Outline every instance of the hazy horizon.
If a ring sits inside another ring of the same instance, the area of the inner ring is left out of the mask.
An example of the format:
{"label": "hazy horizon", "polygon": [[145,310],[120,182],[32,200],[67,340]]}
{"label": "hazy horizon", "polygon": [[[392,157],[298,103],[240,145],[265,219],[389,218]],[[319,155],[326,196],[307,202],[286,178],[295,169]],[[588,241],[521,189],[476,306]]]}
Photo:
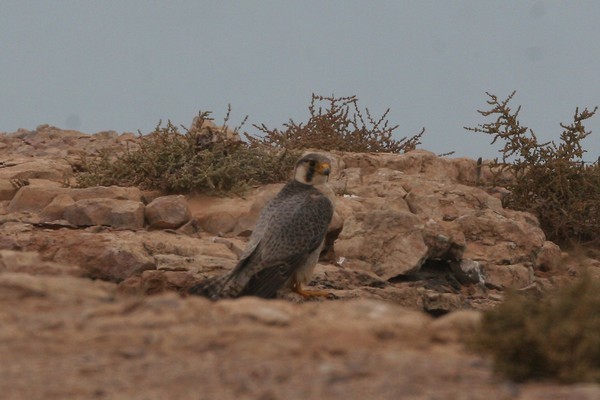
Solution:
{"label": "hazy horizon", "polygon": [[[90,133],[109,130],[120,132],[150,132],[160,119],[188,126],[199,110],[211,110],[217,123],[223,120],[229,103],[233,109],[230,124],[236,125],[248,114],[247,132],[257,133],[252,124],[280,127],[291,118],[298,122],[307,120],[311,94],[343,96],[357,95],[360,105],[378,116],[390,107],[389,121],[398,125],[397,137],[410,136],[426,128],[421,148],[438,153],[454,151],[456,156],[495,158],[501,145],[490,146],[491,137],[464,131],[463,126],[474,126],[484,121],[476,111],[487,107],[485,91],[504,99],[514,90],[518,91],[511,105],[522,105],[520,122],[533,129],[540,141],[559,140],[560,122],[571,123],[575,108],[600,106],[600,48],[594,44],[600,33],[600,2],[512,1],[498,2],[476,1],[303,1],[198,2],[193,0],[100,2],[54,1],[4,1],[0,5],[0,132],[12,132],[19,128],[32,129],[43,123]],[[587,161],[595,161],[600,154],[600,114],[585,123],[593,133],[584,141]]]}

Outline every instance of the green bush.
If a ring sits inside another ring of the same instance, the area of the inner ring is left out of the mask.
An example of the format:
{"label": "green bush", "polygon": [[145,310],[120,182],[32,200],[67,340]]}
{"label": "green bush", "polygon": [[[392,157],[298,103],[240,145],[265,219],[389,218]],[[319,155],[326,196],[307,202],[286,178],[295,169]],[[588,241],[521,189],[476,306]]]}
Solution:
{"label": "green bush", "polygon": [[600,382],[600,282],[592,280],[589,276],[580,278],[576,284],[547,295],[541,299],[530,297],[515,293],[509,293],[506,300],[493,310],[485,312],[479,329],[474,336],[474,345],[476,349],[493,356],[495,371],[517,381],[547,379],[553,379],[563,382]]}
{"label": "green bush", "polygon": [[598,233],[600,229],[600,163],[583,163],[582,158],[585,151],[582,146],[582,141],[592,132],[586,131],[583,123],[595,114],[597,107],[591,111],[576,109],[572,124],[560,124],[563,129],[559,144],[552,142],[540,143],[532,130],[520,124],[518,117],[520,106],[514,111],[508,106],[515,93],[514,91],[506,100],[501,101],[494,95],[488,93],[491,110],[478,112],[484,116],[496,116],[495,121],[464,129],[493,136],[492,144],[499,140],[504,143],[501,160],[495,159],[489,166],[498,173],[497,177],[509,175],[509,180],[493,182],[509,188],[510,193],[504,200],[504,205],[510,208],[531,212],[537,216],[543,229],[550,240],[561,242],[575,241],[581,243],[598,244]]}
{"label": "green bush", "polygon": [[[165,127],[160,124],[148,135],[139,135],[138,145],[120,154],[112,154],[105,151],[94,158],[83,158],[82,163],[83,172],[77,174],[77,184],[82,187],[102,185],[135,186],[145,189],[157,189],[169,193],[203,192],[221,194],[231,192],[240,193],[251,185],[278,182],[287,180],[299,154],[291,151],[283,151],[261,146],[251,146],[246,143],[229,138],[223,133],[228,128],[208,130],[195,129],[180,133],[177,127],[169,121]],[[210,119],[209,112],[200,113],[194,125],[200,129]],[[239,127],[232,132],[236,135]]]}
{"label": "green bush", "polygon": [[390,126],[387,116],[389,109],[379,118],[373,118],[367,108],[364,115],[359,108],[357,96],[343,97],[324,97],[313,94],[309,108],[310,117],[306,123],[297,123],[291,120],[283,125],[284,129],[269,129],[264,124],[253,126],[265,135],[261,138],[245,135],[251,143],[265,145],[288,149],[317,149],[329,151],[364,152],[384,152],[401,153],[415,149],[420,143],[420,138],[424,133],[424,129],[419,133],[409,138],[405,137],[399,140],[393,139],[393,134],[399,125]]}

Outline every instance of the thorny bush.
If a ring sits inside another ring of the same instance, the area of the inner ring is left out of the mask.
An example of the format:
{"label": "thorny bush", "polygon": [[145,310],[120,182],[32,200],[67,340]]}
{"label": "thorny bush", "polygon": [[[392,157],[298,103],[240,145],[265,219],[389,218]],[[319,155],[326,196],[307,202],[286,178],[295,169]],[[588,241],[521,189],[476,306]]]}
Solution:
{"label": "thorny bush", "polygon": [[169,120],[165,127],[160,122],[152,133],[144,136],[140,133],[137,146],[120,154],[100,153],[96,158],[86,158],[82,160],[84,172],[77,175],[78,185],[83,187],[101,185],[136,186],[144,189],[157,189],[169,193],[203,192],[217,194],[232,193],[240,193],[252,185],[284,181],[288,178],[298,155],[293,152],[268,148],[264,146],[251,146],[239,140],[239,127],[227,134],[227,115],[223,128],[217,128],[211,123],[210,112],[200,112],[191,129],[182,134]]}
{"label": "thorny bush", "polygon": [[[583,123],[595,114],[597,107],[592,110],[576,108],[572,123],[559,125],[563,128],[559,145],[553,141],[540,143],[532,130],[521,124],[518,118],[521,107],[513,111],[508,105],[515,94],[515,91],[502,102],[494,95],[487,93],[491,110],[479,111],[480,115],[496,117],[495,121],[479,125],[475,128],[464,127],[468,130],[493,136],[492,144],[499,140],[505,144],[501,150],[502,157],[491,162],[490,168],[497,173],[494,184],[506,186],[510,193],[504,200],[504,205],[514,209],[532,212],[537,216],[548,238],[562,243],[573,242],[596,246],[600,244],[598,236],[600,229],[600,162],[585,163],[582,158],[585,152],[581,143],[591,132],[586,130]],[[507,176],[506,171],[511,178],[503,181],[499,178]]]}
{"label": "thorny bush", "polygon": [[253,126],[263,133],[263,137],[246,136],[251,143],[271,146],[288,149],[307,149],[311,148],[329,151],[362,152],[383,152],[400,153],[413,150],[420,144],[420,140],[425,130],[409,138],[405,137],[398,140],[394,139],[393,134],[399,125],[391,125],[387,119],[388,108],[380,118],[374,118],[367,108],[363,114],[358,105],[358,100],[356,96],[344,97],[326,97],[313,94],[309,108],[310,116],[306,123],[297,123],[292,120],[283,124],[283,129],[268,129],[265,124]]}
{"label": "thorny bush", "polygon": [[[202,192],[225,194],[230,192],[241,193],[251,185],[285,181],[289,178],[295,162],[303,149],[333,150],[359,152],[403,152],[415,149],[424,130],[410,138],[396,140],[391,136],[398,125],[391,126],[386,118],[389,110],[375,121],[367,108],[365,117],[358,107],[356,96],[338,98],[313,95],[309,108],[311,116],[306,124],[298,124],[290,120],[283,131],[270,130],[263,125],[254,127],[266,135],[259,137],[243,133],[247,141],[240,140],[240,130],[246,119],[235,129],[229,130],[227,124],[231,110],[229,106],[222,128],[214,126],[209,112],[200,112],[189,130],[185,128],[185,134],[169,121],[164,127],[160,122],[152,133],[145,135],[140,134],[137,143],[119,155],[104,151],[96,157],[84,157],[80,163],[81,172],[77,175],[78,186],[110,185],[137,186],[143,189],[156,189],[171,193]],[[329,106],[325,109],[317,105],[325,101]]]}

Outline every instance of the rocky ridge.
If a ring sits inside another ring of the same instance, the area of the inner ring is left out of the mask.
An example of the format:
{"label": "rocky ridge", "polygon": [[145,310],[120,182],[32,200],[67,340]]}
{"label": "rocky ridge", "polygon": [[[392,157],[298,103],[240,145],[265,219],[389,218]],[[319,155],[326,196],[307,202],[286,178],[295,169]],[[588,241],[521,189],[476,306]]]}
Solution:
{"label": "rocky ridge", "polygon": [[282,185],[255,187],[243,197],[215,198],[204,196],[164,196],[135,188],[101,187],[83,189],[68,187],[80,157],[105,149],[116,151],[135,145],[136,135],[110,132],[91,135],[44,126],[0,136],[0,335],[0,391],[10,398],[319,398],[399,398],[427,398],[443,396],[454,398],[536,398],[562,393],[572,398],[592,399],[600,392],[598,386],[516,385],[495,378],[487,361],[464,350],[462,342],[478,321],[478,310],[495,306],[506,288],[542,291],[568,280],[585,263],[597,278],[600,264],[590,258],[571,265],[557,245],[546,240],[533,215],[501,208],[501,190],[488,191],[477,185],[490,180],[489,170],[478,171],[475,160],[442,158],[423,150],[402,154],[330,154],[334,162],[331,184],[338,198],[327,246],[311,284],[332,293],[330,301],[304,302],[290,294],[287,299],[268,301],[251,298],[213,302],[178,295],[200,279],[227,271],[234,266],[262,206]]}

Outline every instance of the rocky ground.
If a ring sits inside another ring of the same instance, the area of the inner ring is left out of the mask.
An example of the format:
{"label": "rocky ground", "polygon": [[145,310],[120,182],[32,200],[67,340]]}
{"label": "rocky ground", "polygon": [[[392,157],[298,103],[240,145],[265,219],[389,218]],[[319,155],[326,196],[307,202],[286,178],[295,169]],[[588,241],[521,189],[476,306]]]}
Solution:
{"label": "rocky ground", "polygon": [[545,238],[534,216],[501,208],[502,190],[482,189],[490,176],[485,167],[479,172],[473,160],[443,158],[422,150],[402,155],[331,154],[335,161],[331,184],[338,196],[337,209],[328,237],[328,249],[318,265],[312,286],[331,291],[330,299],[304,302],[292,295],[272,301],[248,298],[215,302],[180,295],[198,280],[227,271],[235,264],[261,207],[282,185],[255,187],[243,197],[163,196],[133,188],[102,187],[82,189],[68,187],[80,157],[106,148],[114,152],[136,143],[135,135],[107,132],[91,135],[44,126],[0,136],[0,391],[2,399],[247,399],[366,399],[597,399],[600,395],[600,385],[585,384],[566,386],[549,383],[516,384],[493,375],[490,361],[465,349],[465,339],[478,323],[480,311],[501,302],[506,288],[541,292],[570,281],[584,268],[600,279],[600,261],[571,257]]}

